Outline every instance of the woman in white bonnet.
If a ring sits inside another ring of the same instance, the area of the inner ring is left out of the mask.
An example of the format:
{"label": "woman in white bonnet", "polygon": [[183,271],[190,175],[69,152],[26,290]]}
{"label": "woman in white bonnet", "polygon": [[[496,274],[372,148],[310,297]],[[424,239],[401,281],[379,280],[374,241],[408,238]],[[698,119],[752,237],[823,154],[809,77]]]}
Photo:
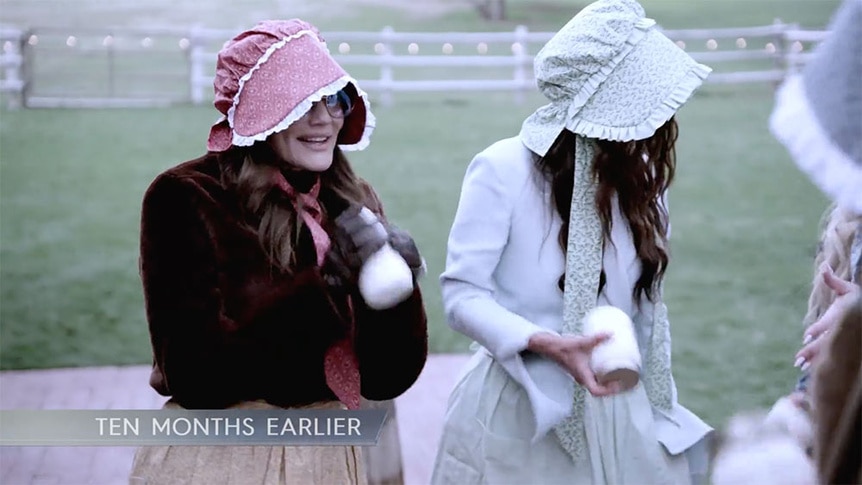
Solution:
{"label": "woman in white bonnet", "polygon": [[[433,484],[687,484],[703,480],[707,472],[707,440],[713,429],[678,403],[670,362],[670,333],[661,285],[667,268],[669,228],[666,193],[674,177],[677,125],[674,116],[712,70],[696,62],[662,34],[635,0],[598,0],[577,13],[536,55],[535,68],[539,89],[551,102],[526,118],[518,135],[498,141],[475,156],[467,169],[456,215],[449,235],[447,265],[440,282],[449,326],[475,340],[480,346],[451,395],[433,475]],[[590,367],[591,350],[608,338],[608,334],[584,335],[583,316],[599,305],[615,306],[633,320],[643,365],[638,385],[624,390],[618,381],[598,379]]]}

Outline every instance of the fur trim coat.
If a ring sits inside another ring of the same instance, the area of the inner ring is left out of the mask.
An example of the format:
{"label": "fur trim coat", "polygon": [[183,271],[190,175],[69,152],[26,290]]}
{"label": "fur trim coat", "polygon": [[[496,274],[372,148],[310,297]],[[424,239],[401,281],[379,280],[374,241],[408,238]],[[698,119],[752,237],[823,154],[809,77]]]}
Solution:
{"label": "fur trim coat", "polygon": [[[324,354],[330,345],[345,334],[346,324],[339,309],[345,296],[331,295],[314,260],[313,242],[305,227],[296,246],[298,265],[290,275],[273,266],[258,240],[257,233],[246,223],[236,194],[223,188],[221,163],[215,155],[206,155],[168,170],[153,180],[144,197],[142,210],[140,267],[153,354],[153,369],[149,383],[156,391],[188,409],[221,409],[243,401],[261,400],[284,408],[337,399],[325,383]],[[378,312],[367,307],[354,288],[353,295],[355,318],[355,349],[360,365],[362,397],[372,400],[391,400],[406,391],[417,379],[427,358],[427,323],[421,293],[417,285],[412,296],[395,307]],[[368,183],[362,183],[368,198],[366,205],[382,216],[379,201]]]}

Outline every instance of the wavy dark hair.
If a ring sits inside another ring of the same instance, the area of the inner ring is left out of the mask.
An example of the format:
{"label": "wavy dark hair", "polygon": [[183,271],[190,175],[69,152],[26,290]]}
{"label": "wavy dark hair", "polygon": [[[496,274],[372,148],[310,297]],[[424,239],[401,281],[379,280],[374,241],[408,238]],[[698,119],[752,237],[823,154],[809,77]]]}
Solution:
{"label": "wavy dark hair", "polygon": [[[257,142],[250,147],[234,147],[219,155],[223,166],[222,183],[229,190],[236,191],[247,215],[246,223],[257,232],[260,243],[275,265],[288,272],[292,271],[296,263],[295,248],[302,222],[292,204],[275,184],[274,172],[282,170],[298,190],[309,188],[316,174],[309,172],[299,172],[290,174],[266,142]],[[333,164],[325,171],[320,173],[321,185],[319,197],[324,214],[336,214],[350,204],[361,203],[364,197],[361,182],[341,150],[336,146],[333,156]]]}
{"label": "wavy dark hair", "polygon": [[[662,196],[673,180],[675,172],[675,145],[678,134],[677,124],[673,116],[648,139],[629,142],[619,142],[596,140],[596,151],[592,164],[592,171],[598,185],[595,201],[602,223],[605,240],[610,242],[612,205],[612,196],[617,193],[621,211],[630,225],[637,255],[642,265],[642,271],[633,290],[633,297],[638,301],[643,294],[651,299],[666,270],[669,261],[667,239],[668,213],[660,202]],[[576,134],[564,129],[544,157],[535,156],[537,167],[550,186],[552,203],[562,222],[557,241],[565,254],[567,246],[570,210],[574,179],[574,161]],[[565,273],[558,281],[559,289],[564,290]],[[606,281],[606,276],[603,270],[600,282],[600,292]]]}

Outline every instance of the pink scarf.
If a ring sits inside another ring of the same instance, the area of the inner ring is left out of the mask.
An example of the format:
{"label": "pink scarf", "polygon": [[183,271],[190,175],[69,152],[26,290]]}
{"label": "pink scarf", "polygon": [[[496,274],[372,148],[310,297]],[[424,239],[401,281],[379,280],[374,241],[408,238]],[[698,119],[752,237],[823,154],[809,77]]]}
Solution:
{"label": "pink scarf", "polygon": [[[339,400],[350,409],[360,409],[360,390],[361,384],[358,361],[353,345],[354,315],[352,301],[348,295],[349,324],[347,336],[334,344],[327,350],[324,361],[324,367],[327,384]],[[286,193],[292,202],[298,214],[309,229],[314,242],[317,258],[317,265],[322,266],[326,254],[332,242],[322,226],[323,215],[318,198],[320,187],[320,178],[316,180],[312,188],[306,193],[297,192],[279,170],[276,177],[277,186]]]}

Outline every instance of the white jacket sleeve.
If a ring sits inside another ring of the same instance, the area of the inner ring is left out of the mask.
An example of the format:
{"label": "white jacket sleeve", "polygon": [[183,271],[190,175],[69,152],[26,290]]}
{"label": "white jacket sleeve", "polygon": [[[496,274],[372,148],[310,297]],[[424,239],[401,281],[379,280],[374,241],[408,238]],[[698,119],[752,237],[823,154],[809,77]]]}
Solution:
{"label": "white jacket sleeve", "polygon": [[440,279],[444,306],[449,325],[455,330],[471,338],[483,346],[499,361],[511,359],[527,348],[529,338],[535,333],[547,330],[504,308],[494,298],[494,274],[508,240],[516,193],[507,183],[495,161],[480,153],[469,163],[463,183],[459,203],[448,241],[446,268]]}

